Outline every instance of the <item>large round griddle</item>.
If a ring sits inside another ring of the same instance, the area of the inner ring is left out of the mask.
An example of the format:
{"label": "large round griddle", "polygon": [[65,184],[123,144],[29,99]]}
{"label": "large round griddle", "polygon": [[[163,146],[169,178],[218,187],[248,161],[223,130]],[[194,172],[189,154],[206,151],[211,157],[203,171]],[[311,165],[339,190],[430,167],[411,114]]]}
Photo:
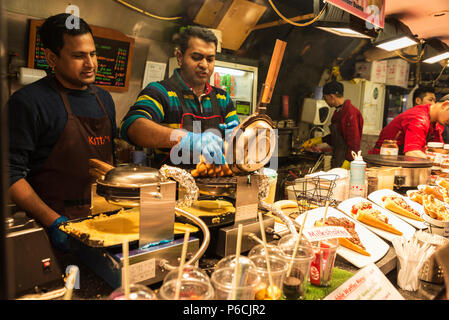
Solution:
{"label": "large round griddle", "polygon": [[398,167],[407,168],[428,168],[432,167],[432,161],[424,158],[413,157],[400,155],[396,156],[391,156],[375,154],[370,154],[363,157],[364,161],[368,164],[378,166]]}

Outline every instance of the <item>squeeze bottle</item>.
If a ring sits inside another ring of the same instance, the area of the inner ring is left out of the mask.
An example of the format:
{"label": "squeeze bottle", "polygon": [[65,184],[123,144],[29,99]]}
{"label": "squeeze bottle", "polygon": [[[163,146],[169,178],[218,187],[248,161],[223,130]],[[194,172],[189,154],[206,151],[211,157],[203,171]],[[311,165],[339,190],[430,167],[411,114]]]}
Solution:
{"label": "squeeze bottle", "polygon": [[352,155],[354,158],[350,165],[350,197],[366,197],[366,162],[364,162],[360,150],[357,154],[352,150]]}

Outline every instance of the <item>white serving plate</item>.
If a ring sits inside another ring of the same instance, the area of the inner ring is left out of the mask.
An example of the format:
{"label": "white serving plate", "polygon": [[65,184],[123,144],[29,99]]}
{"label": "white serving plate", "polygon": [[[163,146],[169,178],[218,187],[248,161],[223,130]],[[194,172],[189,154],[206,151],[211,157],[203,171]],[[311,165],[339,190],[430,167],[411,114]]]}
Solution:
{"label": "white serving plate", "polygon": [[[410,206],[420,214],[423,219],[425,214],[423,206],[407,197],[403,196],[396,192],[392,190],[388,189],[382,189],[371,193],[368,197],[368,199],[380,206],[384,208],[383,202],[381,197],[389,195],[402,197]],[[396,213],[389,210],[385,209],[393,214],[397,217],[405,221],[414,227],[418,229],[427,229],[428,227],[425,222],[420,221],[409,218]]]}
{"label": "white serving plate", "polygon": [[[356,197],[345,200],[338,205],[338,209],[345,213],[347,215],[352,218],[351,210],[353,205],[362,202],[368,202],[372,203],[373,208],[379,210],[383,214],[388,217],[389,223],[398,230],[402,232],[404,237],[407,239],[411,239],[416,231],[416,229],[409,224],[403,220],[399,218],[391,212],[377,205],[373,202],[367,199],[360,197]],[[373,232],[385,239],[391,242],[394,238],[402,236],[368,225],[363,223],[357,220],[357,221],[365,226]]]}
{"label": "white serving plate", "polygon": [[[337,254],[355,266],[361,268],[370,263],[374,263],[381,259],[389,251],[389,245],[383,240],[360,223],[352,218],[329,206],[327,214],[327,217],[332,216],[338,218],[344,217],[354,222],[355,224],[355,231],[357,232],[362,243],[365,247],[367,252],[371,254],[370,256],[365,256],[352,250],[340,245],[337,250]],[[324,217],[325,207],[321,207],[308,211],[304,229],[314,227],[315,221],[322,219]],[[297,217],[295,221],[302,225],[305,215],[305,213]]]}

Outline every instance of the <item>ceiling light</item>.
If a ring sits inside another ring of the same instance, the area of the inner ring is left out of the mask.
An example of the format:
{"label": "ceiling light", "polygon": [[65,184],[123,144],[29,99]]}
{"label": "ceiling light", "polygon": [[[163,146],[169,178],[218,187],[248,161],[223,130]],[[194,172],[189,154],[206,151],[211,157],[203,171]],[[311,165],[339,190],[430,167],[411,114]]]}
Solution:
{"label": "ceiling light", "polygon": [[417,44],[418,42],[413,35],[409,28],[404,24],[398,20],[393,18],[385,18],[384,29],[380,31],[377,37],[373,42],[374,45],[385,50],[389,51],[393,51],[397,50]]}
{"label": "ceiling light", "polygon": [[340,36],[352,37],[363,38],[372,38],[368,36],[356,31],[349,28],[332,28],[320,27],[316,27],[319,29],[330,32],[336,34]]}
{"label": "ceiling light", "polygon": [[[328,3],[327,6],[318,20],[312,25],[318,28],[341,36],[363,38],[373,38],[377,37],[377,33],[373,26],[372,28],[367,28],[367,25],[372,26],[364,20],[355,16]],[[321,2],[322,1],[316,0],[314,2],[314,13],[316,17],[322,9]]]}
{"label": "ceiling light", "polygon": [[448,59],[449,57],[449,52],[446,52],[441,54],[425,60],[423,62],[431,64],[434,63],[438,62],[442,60]]}
{"label": "ceiling light", "polygon": [[376,46],[387,51],[393,51],[408,47],[414,45],[418,44],[415,40],[411,39],[408,37],[404,36],[404,37],[394,40],[389,41],[378,45]]}
{"label": "ceiling light", "polygon": [[449,58],[449,47],[444,43],[440,40],[436,38],[431,38],[433,39],[426,40],[423,58],[423,62],[430,64],[438,62]]}

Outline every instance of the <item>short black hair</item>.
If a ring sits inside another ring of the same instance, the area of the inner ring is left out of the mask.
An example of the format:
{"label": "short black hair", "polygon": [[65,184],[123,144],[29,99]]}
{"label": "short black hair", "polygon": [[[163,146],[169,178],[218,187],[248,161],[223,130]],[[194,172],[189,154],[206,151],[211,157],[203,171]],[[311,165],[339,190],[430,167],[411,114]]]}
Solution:
{"label": "short black hair", "polygon": [[434,93],[435,95],[435,89],[431,87],[419,87],[414,91],[413,96],[413,104],[417,103],[415,102],[416,98],[418,98],[423,99],[426,95],[428,93]]}
{"label": "short black hair", "polygon": [[217,38],[213,32],[209,29],[197,26],[189,26],[184,28],[179,35],[178,42],[177,44],[181,52],[184,54],[188,48],[189,44],[189,39],[195,37],[201,39],[209,43],[214,43],[217,49],[218,42]]}
{"label": "short black hair", "polygon": [[344,87],[342,83],[337,81],[333,81],[326,83],[323,88],[323,95],[330,94],[334,94],[338,97],[342,97],[344,93]]}
{"label": "short black hair", "polygon": [[87,33],[91,33],[93,37],[92,29],[89,26],[83,19],[79,18],[79,28],[68,28],[66,23],[72,15],[67,13],[62,13],[47,18],[40,28],[39,30],[39,34],[44,47],[50,49],[54,53],[59,56],[60,51],[64,45],[63,35],[67,34],[71,36],[82,35]]}

